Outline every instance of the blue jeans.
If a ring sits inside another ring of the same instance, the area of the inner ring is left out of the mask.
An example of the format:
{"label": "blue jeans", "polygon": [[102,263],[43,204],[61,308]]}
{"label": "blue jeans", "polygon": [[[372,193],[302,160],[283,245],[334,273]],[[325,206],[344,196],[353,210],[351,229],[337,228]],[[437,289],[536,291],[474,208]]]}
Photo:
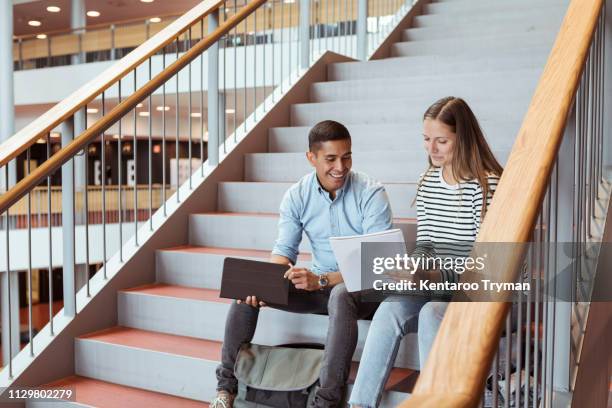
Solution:
{"label": "blue jeans", "polygon": [[355,383],[349,401],[349,405],[371,408],[377,407],[380,401],[384,387],[394,363],[401,340],[406,334],[418,332],[419,358],[421,368],[423,367],[429,353],[447,307],[448,302],[429,302],[425,299],[405,296],[389,297],[378,308],[371,323]]}

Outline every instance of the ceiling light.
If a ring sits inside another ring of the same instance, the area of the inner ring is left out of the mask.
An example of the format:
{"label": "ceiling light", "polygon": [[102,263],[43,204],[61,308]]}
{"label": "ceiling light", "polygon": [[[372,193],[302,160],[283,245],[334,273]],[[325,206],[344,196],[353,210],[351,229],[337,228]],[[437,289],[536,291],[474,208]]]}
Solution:
{"label": "ceiling light", "polygon": [[139,111],[139,116],[144,117],[148,117],[150,116],[148,111],[141,111],[140,113]]}
{"label": "ceiling light", "polygon": [[57,6],[49,6],[45,9],[49,12],[53,13],[57,13],[61,11],[61,8]]}
{"label": "ceiling light", "polygon": [[87,113],[93,114],[98,113],[98,109],[96,108],[87,108]]}
{"label": "ceiling light", "polygon": [[199,112],[192,112],[191,115],[191,117],[198,118],[202,117],[201,116],[201,113]]}
{"label": "ceiling light", "polygon": [[170,109],[170,107],[168,106],[157,106],[156,109],[158,111],[169,111]]}
{"label": "ceiling light", "polygon": [[36,35],[36,38],[39,39],[46,39],[47,37],[47,35],[45,34],[40,34]]}
{"label": "ceiling light", "polygon": [[39,139],[38,139],[36,143],[41,144],[45,144],[48,142],[43,138]]}
{"label": "ceiling light", "polygon": [[114,138],[112,139],[117,139],[118,140],[120,138],[118,134],[116,134],[112,136]]}
{"label": "ceiling light", "polygon": [[140,0],[141,2],[146,3],[151,3],[155,0]]}
{"label": "ceiling light", "polygon": [[40,21],[36,20],[30,20],[29,22],[28,20],[28,25],[35,27],[38,27],[42,25],[42,23]]}
{"label": "ceiling light", "polygon": [[51,132],[50,135],[52,138],[57,138],[61,136],[62,135],[58,132]]}
{"label": "ceiling light", "polygon": [[100,12],[93,10],[86,12],[86,14],[87,16],[92,17],[98,17],[100,16]]}
{"label": "ceiling light", "polygon": [[149,19],[149,22],[154,23],[158,23],[162,21],[160,17],[153,17]]}
{"label": "ceiling light", "polygon": [[140,108],[144,106],[142,105],[144,104],[140,103],[136,105],[136,108]]}
{"label": "ceiling light", "polygon": [[295,0],[284,0],[284,3],[287,4],[295,3]]}
{"label": "ceiling light", "polygon": [[229,108],[231,109],[226,109],[225,113],[226,112],[228,114],[233,114],[235,113],[235,109]]}
{"label": "ceiling light", "polygon": [[209,137],[209,133],[207,130],[204,134],[203,140],[204,142],[208,142]]}

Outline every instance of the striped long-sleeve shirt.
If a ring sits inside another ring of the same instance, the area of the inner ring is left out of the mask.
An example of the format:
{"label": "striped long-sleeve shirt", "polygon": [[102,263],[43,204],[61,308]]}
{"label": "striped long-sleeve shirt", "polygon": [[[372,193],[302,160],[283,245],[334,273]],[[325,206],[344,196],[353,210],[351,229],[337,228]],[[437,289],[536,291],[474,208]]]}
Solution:
{"label": "striped long-sleeve shirt", "polygon": [[[449,185],[442,176],[441,168],[433,167],[424,174],[417,192],[416,202],[417,206],[417,247],[413,256],[436,257],[440,258],[468,256],[480,228],[483,199],[483,191],[477,180],[465,181],[455,185]],[[489,175],[488,180],[488,188],[487,207],[491,202],[493,193],[499,180],[499,176]],[[458,282],[459,275],[453,271],[441,269],[442,281]]]}

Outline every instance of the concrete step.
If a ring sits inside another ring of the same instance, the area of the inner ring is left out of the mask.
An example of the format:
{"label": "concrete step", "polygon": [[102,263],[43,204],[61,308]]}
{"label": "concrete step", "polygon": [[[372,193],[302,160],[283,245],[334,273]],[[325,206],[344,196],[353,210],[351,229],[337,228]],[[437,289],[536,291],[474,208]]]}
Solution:
{"label": "concrete step", "polygon": [[[220,299],[218,290],[183,287],[161,284],[153,284],[118,292],[118,325],[137,329],[223,342],[226,317],[232,301],[227,299]],[[257,344],[271,345],[307,342],[325,344],[329,318],[325,315],[291,313],[267,307],[261,309],[253,342]],[[411,368],[418,368],[418,355],[415,335],[409,335],[403,342],[394,367]],[[366,320],[358,321],[359,331],[358,345],[352,360],[358,361],[362,353],[370,323]]]}
{"label": "concrete step", "polygon": [[463,0],[455,1],[439,1],[430,3],[424,6],[424,14],[451,14],[459,16],[464,15],[471,15],[483,13],[499,13],[517,10],[521,10],[526,13],[532,12],[536,10],[540,11],[544,11],[552,9],[566,9],[568,2],[567,0],[548,0],[542,1],[524,0],[483,2]]}
{"label": "concrete step", "polygon": [[[386,124],[346,125],[351,135],[353,152],[364,152],[382,150],[402,150],[423,149],[422,133],[423,129],[422,121],[402,124]],[[270,153],[306,152],[308,148],[308,133],[312,127],[303,126],[299,127],[269,128],[268,144]],[[520,126],[520,122],[496,121],[479,121],[489,143],[493,148],[509,150],[512,146]],[[243,198],[256,205],[249,197]]]}
{"label": "concrete step", "polygon": [[71,390],[74,397],[69,401],[62,401],[60,406],[59,401],[45,402],[26,402],[26,407],[39,408],[46,407],[57,408],[61,406],[118,408],[133,407],[140,407],[161,408],[165,407],[188,408],[208,408],[208,403],[132,387],[75,375],[44,385],[44,389]]}
{"label": "concrete step", "polygon": [[[215,394],[216,384],[215,369],[220,359],[221,343],[212,341],[121,327],[116,327],[77,338],[75,344],[77,374],[100,380],[200,401],[210,400]],[[408,397],[408,393],[396,391],[392,387],[400,382],[398,377],[407,378],[415,373],[410,370],[396,369],[394,377],[397,382],[389,385],[381,406],[388,407],[395,406]]]}
{"label": "concrete step", "polygon": [[319,82],[311,84],[310,93],[310,102],[318,102],[349,101],[378,99],[407,98],[422,95],[457,95],[467,99],[477,99],[484,100],[492,94],[500,94],[509,99],[529,100],[537,84],[541,73],[541,69],[523,69],[501,73],[495,72],[465,74],[461,73],[442,76],[418,76],[398,78],[381,78],[337,81]]}
{"label": "concrete step", "polygon": [[[279,182],[272,183],[264,182],[225,182],[218,185],[218,200],[219,198],[218,210],[224,212],[241,212],[252,211],[268,213],[278,211],[283,195],[293,183]],[[404,218],[416,218],[416,207],[411,206],[412,201],[416,193],[416,183],[385,183],[385,188],[387,192],[394,216]],[[248,197],[259,197],[256,201]]]}
{"label": "concrete step", "polygon": [[[384,183],[407,183],[416,182],[426,167],[426,155],[423,149],[408,151],[384,151],[361,153],[357,152],[353,154],[353,168],[363,172]],[[303,153],[254,153],[245,156],[245,181],[266,182],[293,182],[298,180],[304,175],[311,171],[310,165],[304,157]],[[493,150],[502,165],[507,159],[509,151],[501,151]]]}
{"label": "concrete step", "polygon": [[[393,124],[422,123],[422,116],[426,109],[438,99],[450,95],[447,93],[441,93],[436,95],[428,94],[417,95],[401,99],[390,99],[326,102],[297,104],[291,105],[291,126],[312,126],[321,121],[331,119],[347,125],[362,124]],[[464,98],[471,108],[479,121],[489,121],[522,122],[528,106],[530,99],[525,97],[521,100],[507,99],[504,95],[493,94],[480,98]],[[499,108],[503,105],[504,109]]]}
{"label": "concrete step", "polygon": [[501,54],[508,50],[521,49],[527,49],[537,53],[540,48],[551,49],[556,35],[554,31],[548,32],[535,32],[511,35],[496,35],[473,38],[453,38],[418,41],[399,42],[392,45],[391,56],[428,55],[437,55],[441,54],[454,55],[471,55],[494,54]]}
{"label": "concrete step", "polygon": [[550,21],[534,22],[505,22],[494,25],[485,25],[446,27],[442,29],[434,27],[410,28],[402,32],[402,41],[422,41],[453,38],[475,38],[494,35],[502,35],[530,33],[539,33],[537,34],[556,32],[558,31],[560,22],[555,20]]}
{"label": "concrete step", "polygon": [[553,7],[555,8],[533,10],[533,12],[522,9],[515,9],[506,11],[502,13],[493,11],[482,13],[475,13],[463,15],[454,15],[453,13],[437,14],[427,14],[416,16],[413,20],[413,27],[431,27],[435,26],[439,27],[448,26],[467,26],[477,24],[486,24],[493,25],[501,23],[516,22],[535,22],[556,20],[560,22],[565,14],[565,7]]}
{"label": "concrete step", "polygon": [[[164,249],[156,251],[156,281],[162,283],[173,285],[203,288],[219,289],[224,259],[228,257],[265,261],[270,258],[270,250],[235,249],[231,248],[188,246]],[[297,265],[310,268],[311,254],[302,252],[298,257]]]}
{"label": "concrete step", "polygon": [[550,47],[543,47],[537,50],[508,50],[502,54],[492,54],[467,56],[459,55],[408,56],[361,62],[349,62],[330,64],[328,68],[328,80],[335,81],[359,79],[388,78],[392,77],[399,78],[409,77],[417,75],[443,76],[464,73],[479,73],[494,72],[499,73],[512,71],[518,69],[542,69],[546,61]]}
{"label": "concrete step", "polygon": [[[189,244],[195,246],[220,247],[246,249],[266,250],[270,251],[273,247],[277,237],[278,214],[232,213],[202,213],[200,214],[191,214],[189,220]],[[416,238],[416,219],[394,219],[394,227],[402,229],[407,241]],[[299,248],[301,252],[311,253],[310,243],[304,234]]]}

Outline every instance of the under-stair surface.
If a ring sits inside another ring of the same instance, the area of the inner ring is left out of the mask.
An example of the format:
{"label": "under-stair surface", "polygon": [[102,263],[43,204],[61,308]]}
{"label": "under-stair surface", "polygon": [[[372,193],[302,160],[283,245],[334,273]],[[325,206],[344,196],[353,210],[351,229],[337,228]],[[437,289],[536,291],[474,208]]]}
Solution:
{"label": "under-stair surface", "polygon": [[[304,158],[309,127],[323,119],[334,119],[346,124],[353,137],[353,168],[368,173],[385,184],[394,212],[395,222],[408,237],[415,234],[415,209],[410,205],[415,193],[415,182],[427,163],[422,144],[422,114],[438,98],[451,95],[464,97],[474,111],[497,157],[505,163],[567,6],[568,0],[443,0],[426,6],[425,13],[414,20],[413,27],[403,32],[402,41],[392,45],[392,57],[383,60],[331,64],[328,68],[328,82],[312,84],[310,103],[297,104],[291,107],[290,127],[269,129],[269,152],[245,155],[245,180],[219,183],[217,213],[191,214],[188,244],[182,247],[159,250],[156,256],[157,282],[118,293],[119,327],[76,338],[76,376],[62,380],[59,386],[72,385],[85,391],[77,394],[77,402],[93,406],[199,406],[215,394],[215,368],[219,361],[225,320],[230,303],[218,297],[222,264],[226,256],[259,259],[267,257],[275,239],[279,204],[286,189],[310,170]],[[293,314],[265,308],[261,313],[254,342],[266,344],[297,342],[324,342],[327,325],[327,316]],[[414,335],[404,340],[381,406],[393,406],[407,397],[418,363]],[[354,360],[358,362],[370,322],[360,321],[359,340]],[[309,242],[304,238],[299,264],[310,265]],[[106,393],[107,399],[95,398],[96,393]]]}

